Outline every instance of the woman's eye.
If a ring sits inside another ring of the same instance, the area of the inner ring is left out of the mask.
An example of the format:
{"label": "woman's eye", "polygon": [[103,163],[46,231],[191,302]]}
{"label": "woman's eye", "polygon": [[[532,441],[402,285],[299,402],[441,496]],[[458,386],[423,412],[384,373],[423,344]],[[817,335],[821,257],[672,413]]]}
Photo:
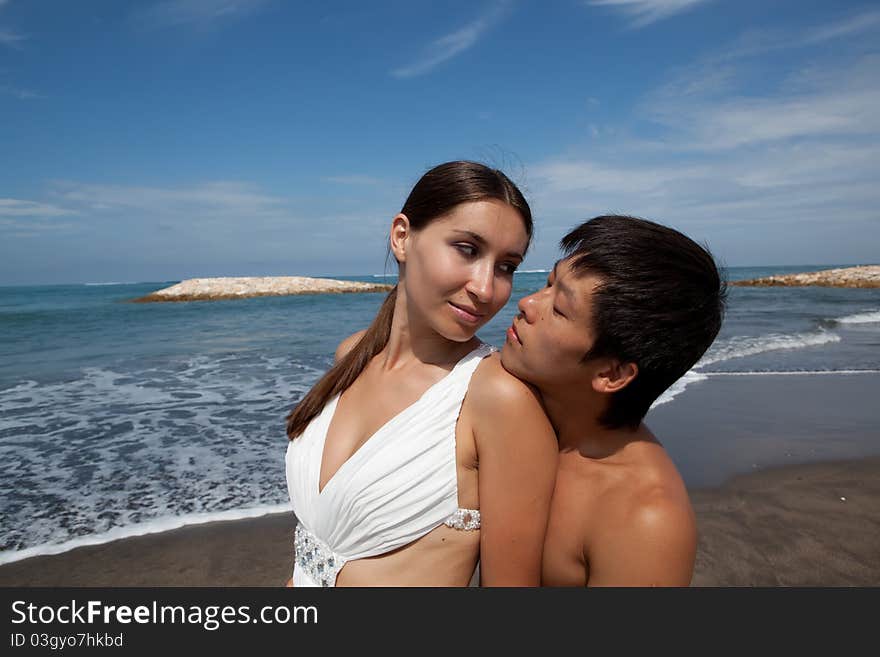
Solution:
{"label": "woman's eye", "polygon": [[552,310],[553,310],[553,313],[562,317],[565,318],[565,315],[561,312],[554,306]]}
{"label": "woman's eye", "polygon": [[455,248],[464,255],[471,257],[475,256],[477,254],[477,250],[475,246],[464,243],[459,244],[454,244]]}
{"label": "woman's eye", "polygon": [[511,263],[502,263],[499,268],[506,274],[512,275],[517,269],[518,265]]}

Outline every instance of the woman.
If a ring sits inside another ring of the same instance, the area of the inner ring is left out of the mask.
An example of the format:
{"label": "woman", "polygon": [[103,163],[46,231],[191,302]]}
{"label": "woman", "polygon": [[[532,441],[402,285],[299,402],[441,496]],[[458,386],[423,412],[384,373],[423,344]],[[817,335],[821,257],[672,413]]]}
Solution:
{"label": "woman", "polygon": [[517,187],[502,173],[477,163],[459,161],[438,165],[419,180],[391,225],[390,248],[399,265],[399,278],[370,327],[345,339],[336,351],[336,363],[288,415],[287,481],[297,525],[293,586],[467,586],[479,558],[482,585],[539,585],[544,532],[556,472],[556,439],[534,391],[502,369],[498,355],[474,335],[510,298],[514,271],[524,257],[533,231],[530,209]]}

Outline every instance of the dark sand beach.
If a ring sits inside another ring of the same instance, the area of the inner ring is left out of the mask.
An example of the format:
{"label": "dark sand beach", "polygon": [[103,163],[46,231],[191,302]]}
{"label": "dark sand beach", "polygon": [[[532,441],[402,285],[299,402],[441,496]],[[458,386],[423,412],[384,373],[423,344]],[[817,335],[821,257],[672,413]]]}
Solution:
{"label": "dark sand beach", "polygon": [[[677,399],[652,411],[648,422],[677,461],[691,492],[700,535],[693,586],[880,586],[880,434],[872,400],[880,399],[880,375],[818,375],[719,377],[693,385]],[[293,514],[285,513],[251,519],[211,523],[70,550],[62,554],[38,556],[0,566],[0,586],[281,586],[292,566]]]}

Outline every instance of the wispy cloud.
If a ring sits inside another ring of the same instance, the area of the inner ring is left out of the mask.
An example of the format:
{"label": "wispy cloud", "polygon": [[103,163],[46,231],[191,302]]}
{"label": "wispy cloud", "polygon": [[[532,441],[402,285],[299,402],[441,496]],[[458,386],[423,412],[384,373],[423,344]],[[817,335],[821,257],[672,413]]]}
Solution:
{"label": "wispy cloud", "polygon": [[710,0],[589,0],[588,4],[595,6],[608,6],[616,8],[626,13],[631,19],[631,27],[642,27],[671,16],[692,9],[697,6],[712,1]]}
{"label": "wispy cloud", "polygon": [[804,35],[802,40],[805,45],[810,45],[824,42],[833,39],[877,29],[880,25],[880,11],[870,11],[852,16],[809,31]]}
{"label": "wispy cloud", "polygon": [[61,232],[65,232],[74,227],[72,223],[66,223],[57,219],[61,217],[66,217],[80,214],[76,210],[42,202],[9,198],[0,198],[0,232],[4,240],[20,238],[33,238],[48,234],[57,234]]}
{"label": "wispy cloud", "polygon": [[24,35],[7,28],[0,28],[0,44],[8,47],[17,48],[19,47],[21,42],[28,38]]}
{"label": "wispy cloud", "polygon": [[[642,104],[642,112],[646,117],[670,130],[666,146],[672,148],[706,150],[729,149],[790,139],[879,134],[880,128],[880,53],[840,55],[833,56],[815,47],[834,39],[845,39],[851,44],[859,33],[870,43],[880,34],[880,12],[869,12],[817,28],[758,36],[754,33],[741,36],[725,49],[711,54],[677,71],[667,83],[648,95]],[[816,50],[808,66],[801,65],[775,75],[771,85],[763,58],[769,50],[793,50],[811,46]]]}
{"label": "wispy cloud", "polygon": [[90,184],[71,181],[55,181],[54,186],[54,196],[68,204],[72,204],[85,210],[97,211],[120,210],[139,210],[148,212],[156,216],[183,216],[204,219],[236,217],[247,219],[284,215],[287,200],[262,193],[252,184],[232,181],[216,181],[185,187],[171,188]]}
{"label": "wispy cloud", "polygon": [[[803,58],[779,59],[789,67],[777,66],[769,80],[766,59],[750,60],[759,41],[741,36],[726,49],[703,58],[677,73],[672,82],[646,95],[631,122],[620,121],[620,135],[640,134],[648,118],[650,138],[624,137],[591,140],[590,151],[573,151],[530,165],[533,208],[552,226],[568,228],[588,216],[609,212],[633,213],[669,223],[719,245],[735,243],[740,250],[725,254],[734,263],[780,262],[834,261],[836,248],[848,258],[876,259],[876,249],[867,245],[880,243],[880,188],[876,183],[880,176],[880,57],[871,43],[880,25],[869,13],[810,29],[776,35],[791,49],[847,38],[846,49],[816,48],[805,66]],[[854,35],[864,35],[864,44],[855,43]]]}
{"label": "wispy cloud", "polygon": [[77,211],[55,205],[26,200],[7,198],[0,198],[0,217],[52,217],[78,214]]}
{"label": "wispy cloud", "polygon": [[876,32],[880,26],[880,11],[870,10],[837,19],[826,24],[802,30],[760,29],[750,29],[719,51],[703,57],[701,62],[702,66],[715,66],[765,54],[772,52],[815,46],[844,37],[857,37],[862,34]]}
{"label": "wispy cloud", "polygon": [[12,96],[21,100],[40,99],[46,97],[42,95],[27,89],[20,88],[9,85],[0,85],[0,94]]}
{"label": "wispy cloud", "polygon": [[378,177],[362,174],[351,174],[347,175],[331,176],[322,178],[323,181],[334,184],[357,186],[375,186],[387,183]]}
{"label": "wispy cloud", "polygon": [[437,39],[430,44],[412,64],[395,69],[391,73],[394,77],[403,78],[409,78],[423,75],[431,71],[441,64],[459,55],[472,47],[493,27],[503,18],[510,3],[505,0],[495,3],[487,13],[461,28]]}
{"label": "wispy cloud", "polygon": [[265,4],[267,0],[165,0],[145,9],[138,11],[135,15],[138,20],[151,27],[168,27],[184,25],[211,26],[221,21],[233,19],[252,13]]}
{"label": "wispy cloud", "polygon": [[[18,48],[21,42],[27,39],[27,36],[17,32],[11,29],[0,26],[0,45],[14,48]],[[0,11],[7,4],[7,0],[0,0]]]}

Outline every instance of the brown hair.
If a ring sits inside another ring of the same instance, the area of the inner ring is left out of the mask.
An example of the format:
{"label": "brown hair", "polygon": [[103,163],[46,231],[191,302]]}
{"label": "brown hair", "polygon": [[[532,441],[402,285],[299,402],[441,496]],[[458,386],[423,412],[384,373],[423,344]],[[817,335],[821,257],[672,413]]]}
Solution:
{"label": "brown hair", "polygon": [[[438,165],[424,174],[414,186],[400,212],[409,219],[411,228],[418,231],[435,219],[445,215],[462,203],[491,199],[501,200],[520,212],[529,240],[532,235],[533,223],[529,205],[516,185],[501,171],[476,162],[454,161]],[[389,338],[397,293],[396,284],[382,304],[378,313],[368,329],[353,348],[327,371],[287,416],[287,435],[291,440],[301,434],[331,398],[347,389],[356,379],[375,355],[385,347]]]}

